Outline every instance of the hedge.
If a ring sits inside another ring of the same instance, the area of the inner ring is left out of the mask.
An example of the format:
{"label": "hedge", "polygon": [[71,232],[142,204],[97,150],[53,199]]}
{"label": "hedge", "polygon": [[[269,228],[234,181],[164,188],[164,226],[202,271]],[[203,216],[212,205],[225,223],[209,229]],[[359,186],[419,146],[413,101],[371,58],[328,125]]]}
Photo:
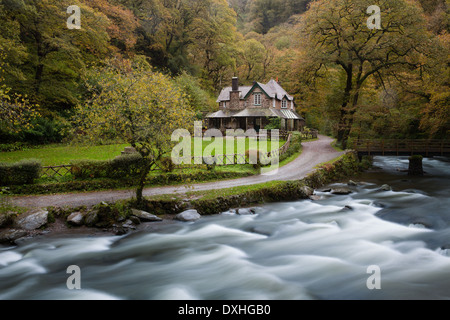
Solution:
{"label": "hedge", "polygon": [[131,154],[129,155],[123,155],[111,160],[97,161],[99,160],[82,160],[72,161],[72,173],[76,179],[97,178],[121,178],[119,179],[134,177],[138,176],[143,165],[143,158],[138,154]]}
{"label": "hedge", "polygon": [[40,161],[33,159],[23,160],[15,163],[0,163],[0,185],[6,186],[11,185],[31,184],[34,183],[34,180],[39,178],[42,169],[42,165]]}

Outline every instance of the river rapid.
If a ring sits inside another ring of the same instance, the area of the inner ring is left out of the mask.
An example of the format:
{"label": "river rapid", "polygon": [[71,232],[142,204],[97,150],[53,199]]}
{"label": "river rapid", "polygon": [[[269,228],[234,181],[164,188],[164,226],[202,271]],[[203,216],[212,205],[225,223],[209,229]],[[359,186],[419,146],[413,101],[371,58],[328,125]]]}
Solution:
{"label": "river rapid", "polygon": [[[377,168],[355,179],[360,184],[349,188],[354,192],[349,195],[333,195],[328,192],[315,192],[322,198],[318,201],[306,200],[284,203],[269,204],[258,207],[255,215],[238,215],[228,212],[217,216],[205,217],[194,223],[177,223],[163,227],[157,232],[139,232],[126,236],[93,237],[81,236],[59,237],[45,236],[21,242],[18,246],[0,246],[0,299],[222,299],[227,300],[258,299],[450,299],[450,160],[445,158],[424,159],[425,177],[409,177],[398,169],[408,168],[408,158],[376,157],[374,164]],[[81,290],[69,290],[66,284],[68,277],[67,268],[72,265],[79,266]],[[367,285],[373,275],[371,265],[379,268],[379,289],[370,290]],[[381,190],[383,183],[392,186],[392,191]]]}

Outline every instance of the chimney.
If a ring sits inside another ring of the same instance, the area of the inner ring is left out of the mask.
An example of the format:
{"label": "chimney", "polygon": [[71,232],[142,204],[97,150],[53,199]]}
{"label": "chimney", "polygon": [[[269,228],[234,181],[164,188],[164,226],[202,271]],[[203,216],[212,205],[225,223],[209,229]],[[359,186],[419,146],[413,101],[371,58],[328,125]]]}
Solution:
{"label": "chimney", "polygon": [[233,77],[232,80],[232,91],[239,91],[239,82],[238,77]]}
{"label": "chimney", "polygon": [[230,93],[230,109],[234,110],[238,110],[241,108],[240,97],[239,85],[239,81],[238,77],[233,77],[232,80],[232,90]]}

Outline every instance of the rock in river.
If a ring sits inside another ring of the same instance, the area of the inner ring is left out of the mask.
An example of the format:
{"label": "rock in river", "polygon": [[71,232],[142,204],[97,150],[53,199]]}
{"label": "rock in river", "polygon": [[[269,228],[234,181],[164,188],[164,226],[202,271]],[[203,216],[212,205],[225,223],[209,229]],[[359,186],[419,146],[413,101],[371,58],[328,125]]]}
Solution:
{"label": "rock in river", "polygon": [[188,221],[193,221],[197,220],[201,218],[201,215],[194,209],[190,209],[192,210],[187,210],[183,212],[176,215],[175,219],[178,220],[187,222]]}
{"label": "rock in river", "polygon": [[158,216],[151,214],[145,211],[134,209],[132,209],[132,215],[137,217],[141,220],[146,221],[161,221],[164,220],[158,217]]}
{"label": "rock in river", "polygon": [[0,233],[0,243],[14,243],[14,241],[20,238],[27,236],[28,232],[24,230],[10,229],[8,229],[1,232]]}
{"label": "rock in river", "polygon": [[69,223],[76,226],[79,226],[83,224],[84,216],[81,212],[74,212],[68,216],[67,221]]}
{"label": "rock in river", "polygon": [[256,213],[256,209],[254,208],[241,208],[237,209],[237,214],[242,215],[252,215]]}
{"label": "rock in river", "polygon": [[332,194],[337,195],[347,195],[352,193],[352,192],[349,188],[345,187],[340,187],[336,188],[333,188],[331,192]]}
{"label": "rock in river", "polygon": [[15,226],[22,229],[29,230],[33,230],[37,229],[46,224],[47,224],[48,218],[48,211],[44,210],[36,210],[38,211],[34,211],[27,213],[23,214],[19,216],[15,219]]}

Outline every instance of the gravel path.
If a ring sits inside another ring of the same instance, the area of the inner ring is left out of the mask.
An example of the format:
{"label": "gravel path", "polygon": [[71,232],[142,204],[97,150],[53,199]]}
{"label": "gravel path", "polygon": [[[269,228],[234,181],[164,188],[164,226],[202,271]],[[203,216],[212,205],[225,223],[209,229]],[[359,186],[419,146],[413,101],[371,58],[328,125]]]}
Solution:
{"label": "gravel path", "polygon": [[[331,147],[333,139],[325,136],[320,135],[318,140],[303,143],[303,152],[298,158],[286,165],[278,169],[277,173],[270,175],[259,175],[230,180],[202,183],[188,186],[175,186],[148,188],[144,190],[144,196],[167,194],[182,193],[188,191],[199,191],[228,188],[238,186],[258,184],[270,181],[279,180],[285,181],[301,179],[313,171],[318,164],[329,161],[343,154],[343,152],[338,152]],[[52,195],[30,196],[18,196],[11,199],[14,205],[30,208],[37,207],[46,207],[50,206],[59,207],[67,206],[71,207],[96,205],[102,201],[108,202],[135,197],[135,190],[112,190],[110,191],[96,191],[84,193],[60,194]]]}

